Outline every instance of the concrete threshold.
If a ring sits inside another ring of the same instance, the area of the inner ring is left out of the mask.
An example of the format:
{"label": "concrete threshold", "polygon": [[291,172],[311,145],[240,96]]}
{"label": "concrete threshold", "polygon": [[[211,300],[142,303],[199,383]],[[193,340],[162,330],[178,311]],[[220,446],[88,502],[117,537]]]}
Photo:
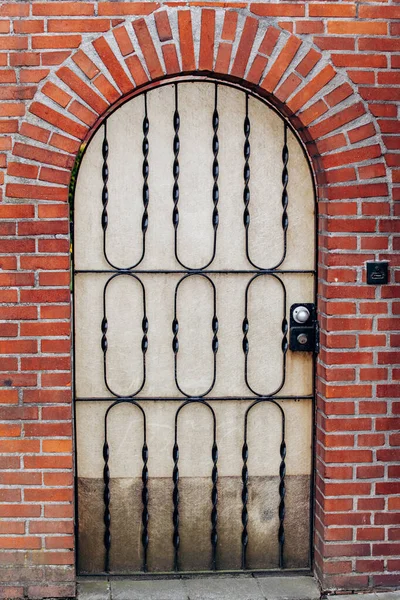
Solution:
{"label": "concrete threshold", "polygon": [[124,578],[96,579],[83,578],[78,582],[78,600],[326,600],[392,600],[400,600],[400,591],[362,594],[338,595],[330,595],[322,594],[315,580],[310,576],[267,576],[242,574],[237,576],[220,575],[212,577],[208,576],[188,578],[170,579],[128,579]]}

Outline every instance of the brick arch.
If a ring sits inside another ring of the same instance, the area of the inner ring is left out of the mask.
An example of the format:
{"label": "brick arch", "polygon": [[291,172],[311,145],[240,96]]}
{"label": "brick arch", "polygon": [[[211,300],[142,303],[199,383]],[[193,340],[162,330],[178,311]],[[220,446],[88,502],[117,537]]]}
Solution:
{"label": "brick arch", "polygon": [[[103,35],[84,44],[47,78],[31,102],[28,113],[12,152],[16,160],[23,159],[24,168],[17,168],[14,161],[7,172],[6,197],[61,201],[67,200],[70,171],[81,144],[87,141],[101,120],[118,104],[144,86],[153,84],[166,77],[194,73],[215,76],[239,82],[254,89],[277,107],[292,123],[307,146],[317,178],[319,199],[340,200],[364,196],[387,196],[386,183],[369,181],[387,175],[374,119],[343,72],[339,72],[330,64],[328,53],[322,53],[309,43],[279,27],[273,18],[265,19],[239,11],[204,8],[158,10],[144,18],[120,22]],[[374,160],[372,168],[357,167],[366,160]]]}

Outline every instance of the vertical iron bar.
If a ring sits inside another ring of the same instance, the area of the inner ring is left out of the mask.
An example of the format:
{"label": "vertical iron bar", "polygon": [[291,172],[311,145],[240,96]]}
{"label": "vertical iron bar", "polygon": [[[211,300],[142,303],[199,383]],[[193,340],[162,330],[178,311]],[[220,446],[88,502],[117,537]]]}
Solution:
{"label": "vertical iron bar", "polygon": [[178,101],[178,84],[175,82],[175,108],[173,118],[174,135],[173,144],[174,161],[173,162],[173,175],[174,181],[172,194],[174,206],[172,220],[173,221],[175,241],[174,240],[175,256],[179,263],[177,252],[177,236],[179,221],[179,211],[178,207],[179,199],[179,175],[180,171],[179,162],[180,140],[179,136],[180,120]]}
{"label": "vertical iron bar", "polygon": [[211,520],[211,524],[212,528],[211,533],[212,557],[212,569],[216,570],[217,567],[216,562],[216,555],[218,539],[217,527],[218,515],[217,509],[218,499],[217,480],[218,482],[218,469],[217,465],[218,457],[218,449],[216,441],[216,426],[215,415],[214,418],[213,438],[212,455],[213,466],[212,471],[212,484],[213,484],[211,496],[212,503]]}
{"label": "vertical iron bar", "polygon": [[148,528],[149,515],[148,508],[149,495],[148,490],[148,469],[147,465],[148,461],[148,449],[146,441],[146,430],[144,430],[144,441],[142,449],[142,458],[143,462],[142,475],[142,502],[143,506],[142,515],[142,523],[143,527],[142,536],[142,544],[144,553],[143,558],[143,571],[147,573],[147,553],[149,541]]}
{"label": "vertical iron bar", "polygon": [[244,127],[244,131],[245,139],[243,152],[245,161],[243,173],[244,181],[243,201],[245,206],[243,216],[243,220],[246,233],[246,254],[249,258],[249,237],[248,233],[250,222],[250,217],[249,206],[251,193],[250,192],[249,184],[250,178],[250,167],[249,162],[251,149],[250,142],[250,131],[251,129],[249,115],[249,97],[246,92],[246,97]]}
{"label": "vertical iron bar", "polygon": [[109,458],[109,446],[107,440],[107,423],[105,420],[105,439],[103,447],[103,451],[104,467],[103,471],[104,491],[103,497],[104,501],[104,515],[103,519],[105,527],[104,537],[105,555],[105,572],[108,573],[110,569],[110,558],[111,536],[110,527],[111,523],[110,502],[110,481]]}
{"label": "vertical iron bar", "polygon": [[174,570],[179,571],[179,547],[180,543],[179,528],[179,469],[178,465],[179,459],[179,447],[177,441],[177,418],[175,421],[175,437],[172,456],[173,456],[174,465],[173,472],[173,482],[174,486],[173,491],[173,525],[174,529],[173,534],[174,556]]}
{"label": "vertical iron bar", "polygon": [[281,264],[286,256],[287,248],[287,232],[289,223],[287,210],[288,204],[288,192],[287,190],[289,179],[288,169],[289,151],[287,143],[287,125],[285,121],[284,126],[284,143],[282,151],[282,161],[283,165],[282,176],[282,183],[283,187],[282,194],[282,206],[283,210],[282,217],[282,227],[284,235],[284,252],[283,257],[280,264]]}
{"label": "vertical iron bar", "polygon": [[279,478],[280,476],[279,491],[280,500],[279,507],[279,528],[278,532],[279,550],[279,566],[282,570],[284,567],[284,552],[285,534],[284,530],[285,508],[285,499],[286,491],[285,482],[286,466],[285,462],[286,454],[285,431],[285,421],[283,415],[282,428],[282,441],[280,447],[280,453],[281,461],[279,469]]}
{"label": "vertical iron bar", "polygon": [[247,430],[247,412],[246,415],[244,442],[242,449],[242,460],[243,458],[242,475],[242,524],[243,528],[241,537],[242,547],[242,568],[244,571],[247,567],[247,557],[248,535],[247,525],[248,523],[248,511],[247,507],[248,499],[248,469],[247,465],[248,457]]}
{"label": "vertical iron bar", "polygon": [[144,210],[142,217],[142,223],[141,225],[143,237],[143,243],[142,260],[145,253],[145,238],[148,226],[148,215],[149,193],[148,179],[149,173],[149,165],[148,161],[149,145],[148,137],[149,129],[149,123],[147,107],[147,91],[144,94],[144,101],[145,113],[142,126],[143,134],[142,150],[143,156],[142,172],[143,178],[142,198],[143,202]]}
{"label": "vertical iron bar", "polygon": [[109,172],[107,159],[108,159],[109,150],[109,146],[107,136],[107,119],[104,122],[104,132],[102,146],[102,156],[103,160],[102,169],[102,179],[103,183],[102,192],[102,202],[103,208],[102,212],[101,223],[103,231],[103,253],[105,257],[107,257],[106,246],[106,233],[108,225],[108,214],[107,207],[109,198],[108,189],[108,184]]}
{"label": "vertical iron bar", "polygon": [[218,183],[219,171],[219,160],[218,162],[219,144],[218,132],[219,124],[218,101],[218,84],[215,82],[215,91],[214,110],[212,119],[212,123],[214,132],[212,143],[212,148],[214,156],[212,171],[214,181],[212,193],[212,198],[214,206],[212,218],[212,223],[214,231],[213,254],[211,259],[208,264],[202,268],[206,268],[214,259],[216,252],[217,228],[218,230],[219,218],[218,206],[219,198],[219,187]]}

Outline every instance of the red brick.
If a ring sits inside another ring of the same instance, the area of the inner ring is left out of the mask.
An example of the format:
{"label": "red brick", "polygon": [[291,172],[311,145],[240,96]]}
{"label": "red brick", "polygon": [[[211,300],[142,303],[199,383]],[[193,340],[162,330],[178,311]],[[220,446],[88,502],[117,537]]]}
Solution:
{"label": "red brick", "polygon": [[107,19],[97,19],[49,19],[47,22],[47,30],[49,33],[80,32],[104,32],[109,30],[110,26],[110,21]]}
{"label": "red brick", "polygon": [[79,51],[72,56],[73,60],[82,71],[89,79],[93,79],[99,72],[99,70],[97,67],[82,50],[77,50]]}
{"label": "red brick", "polygon": [[286,44],[272,66],[260,86],[271,93],[275,88],[285,73],[285,72],[295,56],[301,44],[300,40],[294,36],[290,36]]}
{"label": "red brick", "polygon": [[269,2],[267,3],[254,3],[250,5],[250,10],[255,14],[262,16],[303,17],[305,14],[305,8],[304,3],[285,3]]}
{"label": "red brick", "polygon": [[107,110],[108,104],[76,75],[73,71],[66,67],[63,67],[57,71],[58,77],[81,98],[95,111],[99,114],[101,114]]}
{"label": "red brick", "polygon": [[122,55],[126,56],[133,53],[134,49],[126,28],[126,27],[122,26],[114,30],[113,34]]}
{"label": "red brick", "polygon": [[107,68],[122,93],[127,93],[132,90],[133,86],[117,58],[114,54],[105,38],[103,37],[97,39],[92,43],[97,53]]}
{"label": "red brick", "polygon": [[81,35],[43,35],[39,36],[32,36],[32,50],[43,49],[48,49],[71,48],[78,48],[81,43],[82,39]]}
{"label": "red brick", "polygon": [[370,21],[342,21],[328,21],[328,33],[336,35],[387,35],[388,31],[387,23]]}
{"label": "red brick", "polygon": [[245,72],[250,54],[258,28],[258,21],[251,17],[247,17],[244,26],[231,71],[232,76],[243,77]]}
{"label": "red brick", "polygon": [[[270,25],[267,30],[261,43],[258,51],[266,56],[270,57],[277,43],[280,34],[280,30]],[[235,27],[236,25],[237,17],[235,21]],[[233,36],[232,40],[235,38]]]}
{"label": "red brick", "polygon": [[146,15],[151,13],[159,7],[159,3],[150,1],[142,2],[109,2],[105,1],[98,5],[99,16],[134,15]]}
{"label": "red brick", "polygon": [[201,17],[201,31],[200,44],[199,65],[199,69],[211,71],[213,67],[214,55],[214,45],[215,23],[215,10],[209,10],[203,9]]}
{"label": "red brick", "polygon": [[164,74],[156,51],[146,23],[143,18],[133,22],[133,27],[139,43],[143,53],[144,58],[150,74],[152,78],[160,77]]}
{"label": "red brick", "polygon": [[352,163],[362,162],[368,160],[375,158],[378,158],[383,154],[379,145],[371,145],[364,147],[332,154],[322,157],[322,163],[326,169],[332,168],[343,165],[348,165]]}
{"label": "red brick", "polygon": [[[50,136],[50,132],[46,129],[33,125],[24,122],[21,126],[20,133],[25,136],[38,141],[45,143],[47,142]],[[14,155],[15,153],[15,146],[14,148]]]}
{"label": "red brick", "polygon": [[304,77],[306,77],[319,61],[322,56],[320,53],[313,49],[311,49],[307,54],[300,62],[296,67],[296,71]]}
{"label": "red brick", "polygon": [[34,102],[30,107],[30,112],[51,124],[79,139],[83,139],[87,131],[88,128],[64,116],[52,109],[39,102]]}
{"label": "red brick", "polygon": [[32,7],[32,14],[35,16],[87,16],[94,15],[94,3],[78,2],[64,2],[61,4],[50,4],[47,2],[36,2]]}
{"label": "red brick", "polygon": [[154,16],[158,34],[159,38],[161,42],[167,41],[173,39],[172,33],[170,25],[167,11],[157,11]]}
{"label": "red brick", "polygon": [[178,23],[180,46],[182,61],[182,69],[189,72],[195,70],[195,60],[193,39],[191,14],[190,10],[180,10],[178,13]]}
{"label": "red brick", "polygon": [[23,184],[8,184],[6,188],[6,193],[8,197],[15,198],[27,198],[31,199],[54,200],[67,201],[68,197],[68,190],[66,189],[47,186],[42,186]]}
{"label": "red brick", "polygon": [[310,133],[316,137],[321,137],[327,134],[360,117],[365,114],[365,109],[362,103],[357,103],[341,111],[310,128]]}

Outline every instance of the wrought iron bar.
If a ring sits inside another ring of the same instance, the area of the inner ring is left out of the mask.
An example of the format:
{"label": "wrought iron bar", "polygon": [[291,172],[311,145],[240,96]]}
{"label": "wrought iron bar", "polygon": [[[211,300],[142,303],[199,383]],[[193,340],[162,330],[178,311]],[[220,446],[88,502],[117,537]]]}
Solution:
{"label": "wrought iron bar", "polygon": [[243,527],[241,536],[242,550],[242,570],[246,569],[247,563],[248,529],[247,531],[248,517],[248,511],[247,507],[248,501],[248,469],[247,465],[248,457],[247,430],[245,427],[245,438],[242,450],[242,458],[243,462],[242,473],[242,514],[241,518]]}
{"label": "wrought iron bar", "polygon": [[316,270],[284,269],[267,269],[235,270],[209,270],[203,271],[199,269],[171,270],[165,269],[153,270],[135,269],[134,271],[127,269],[118,269],[117,271],[114,269],[83,269],[85,270],[76,269],[73,274],[85,274],[108,273],[123,273],[146,274],[195,274],[199,273],[210,274],[226,274],[230,275],[247,274],[270,274],[274,273],[279,274],[305,274],[316,275]]}
{"label": "wrought iron bar", "polygon": [[[286,363],[288,347],[288,342],[287,335],[288,331],[287,310],[287,296],[285,284],[283,282],[278,276],[273,273],[259,273],[252,277],[246,287],[245,298],[245,315],[242,324],[242,330],[244,335],[242,343],[242,347],[244,354],[244,376],[245,382],[249,390],[256,396],[268,398],[276,395],[284,386],[286,379]],[[263,276],[267,276],[272,277],[280,283],[283,291],[283,316],[281,324],[282,338],[281,346],[282,356],[282,376],[281,381],[277,388],[272,393],[263,393],[255,391],[248,381],[248,361],[250,345],[248,338],[248,334],[250,326],[248,316],[248,298],[249,290],[254,280]]]}
{"label": "wrought iron bar", "polygon": [[177,410],[175,415],[174,442],[172,457],[174,462],[173,473],[172,477],[174,486],[173,493],[173,522],[174,530],[173,535],[174,557],[174,569],[177,573],[180,570],[179,565],[179,549],[180,545],[179,522],[179,456],[178,433],[178,418],[181,411],[185,406],[197,403],[207,407],[211,411],[213,422],[213,440],[211,453],[213,464],[211,477],[212,483],[211,501],[212,505],[211,516],[211,533],[210,537],[212,552],[211,567],[214,572],[217,568],[216,554],[217,552],[218,536],[217,531],[218,511],[217,507],[218,503],[218,492],[217,488],[218,476],[218,450],[216,434],[216,418],[215,413],[211,405],[202,398],[194,399],[190,398],[183,403]]}
{"label": "wrought iron bar", "polygon": [[147,553],[149,541],[148,526],[149,517],[148,504],[149,500],[148,483],[148,449],[147,444],[145,439],[142,449],[142,459],[143,463],[142,474],[142,502],[143,506],[142,515],[142,524],[143,528],[142,533],[142,543],[144,554],[143,564],[143,568],[144,572],[147,572]]}
{"label": "wrought iron bar", "polygon": [[[218,402],[238,400],[239,401],[249,401],[257,399],[291,400],[296,401],[314,399],[312,394],[307,395],[289,395],[281,396],[277,395],[269,396],[235,396],[207,397],[207,401],[218,401]],[[150,401],[164,401],[182,402],[183,398],[181,397],[170,397],[166,396],[158,397],[143,397],[141,396],[137,399],[141,402]],[[76,397],[75,401],[99,401],[110,402],[111,397]],[[194,396],[190,399],[197,400],[201,400],[200,396]]]}
{"label": "wrought iron bar", "polygon": [[283,426],[282,439],[280,447],[280,453],[281,461],[279,469],[279,478],[280,476],[279,491],[280,500],[279,507],[279,529],[278,533],[279,553],[279,566],[282,570],[284,567],[284,553],[285,533],[284,529],[285,509],[285,501],[286,491],[285,482],[286,466],[285,462],[286,456],[286,445],[284,437],[285,435],[284,427]]}
{"label": "wrought iron bar", "polygon": [[175,82],[174,92],[175,90],[175,108],[173,118],[174,135],[173,144],[174,161],[173,162],[173,177],[174,181],[172,195],[174,207],[173,209],[172,220],[174,228],[174,249],[176,260],[179,261],[177,250],[179,218],[179,210],[178,206],[179,200],[179,180],[180,168],[179,163],[180,141],[179,135],[180,123],[180,119],[178,101],[178,84]]}
{"label": "wrought iron bar", "polygon": [[142,522],[143,530],[142,535],[143,557],[142,569],[145,573],[147,570],[147,551],[149,542],[148,529],[148,524],[149,516],[148,507],[149,497],[147,485],[148,481],[148,470],[147,466],[148,458],[148,449],[146,439],[146,416],[144,410],[135,400],[129,399],[116,401],[108,407],[104,419],[104,439],[103,450],[104,468],[103,472],[104,490],[103,498],[104,500],[104,515],[103,519],[105,527],[104,539],[105,555],[105,573],[110,573],[111,526],[111,516],[110,505],[111,501],[110,484],[111,479],[109,465],[110,453],[110,449],[108,441],[108,430],[107,426],[109,413],[116,406],[127,403],[137,407],[141,412],[143,419],[143,435],[142,458],[143,463],[142,472]]}
{"label": "wrought iron bar", "polygon": [[[216,310],[216,289],[215,285],[209,277],[203,273],[199,273],[193,274],[189,273],[179,280],[175,288],[174,301],[174,318],[172,324],[173,339],[172,342],[172,348],[174,355],[174,376],[177,389],[185,396],[189,398],[198,397],[196,398],[201,398],[207,395],[214,387],[216,379],[216,357],[218,350],[219,343],[217,334],[219,325]],[[191,277],[196,277],[198,276],[202,277],[205,279],[211,284],[213,292],[213,307],[212,328],[213,336],[211,345],[213,354],[213,375],[212,382],[208,389],[203,393],[199,394],[188,394],[182,389],[178,381],[178,363],[177,359],[179,350],[179,338],[178,340],[179,323],[177,313],[177,308],[178,290],[183,281]]]}
{"label": "wrought iron bar", "polygon": [[246,235],[246,254],[249,259],[248,241],[248,233],[250,222],[250,217],[249,206],[251,194],[249,184],[251,172],[249,162],[251,150],[250,139],[250,134],[251,128],[249,116],[249,97],[246,92],[245,104],[245,108],[244,131],[245,139],[243,152],[245,161],[243,173],[244,181],[243,201],[245,206],[243,215],[243,219]]}
{"label": "wrought iron bar", "polygon": [[109,450],[109,446],[107,442],[107,433],[105,430],[105,439],[103,447],[103,451],[104,467],[103,471],[104,491],[103,495],[104,505],[104,513],[103,520],[105,527],[104,538],[103,538],[105,549],[105,571],[109,573],[110,565],[111,532],[110,528],[111,526],[111,520],[110,503],[111,499],[110,494],[110,478],[109,459],[110,455]]}
{"label": "wrought iron bar", "polygon": [[244,441],[242,449],[242,457],[243,461],[242,474],[242,526],[243,524],[241,543],[242,541],[242,570],[247,569],[247,549],[249,541],[249,537],[247,528],[248,520],[248,506],[249,496],[248,489],[249,475],[247,463],[249,455],[248,444],[248,416],[253,407],[265,402],[275,405],[280,411],[282,422],[282,428],[280,450],[281,461],[279,471],[279,498],[280,498],[278,510],[279,522],[278,534],[279,554],[279,568],[284,569],[284,544],[285,540],[284,531],[285,505],[285,476],[286,472],[285,461],[286,454],[285,435],[285,414],[281,406],[274,400],[270,398],[256,399],[246,411],[245,415],[244,430]]}
{"label": "wrought iron bar", "polygon": [[[146,380],[146,354],[148,347],[148,339],[147,335],[148,331],[148,319],[146,313],[146,297],[145,288],[141,280],[137,276],[132,273],[117,273],[109,278],[104,287],[103,294],[103,317],[101,325],[102,338],[101,339],[101,346],[103,354],[103,376],[105,385],[111,394],[118,398],[131,398],[137,395],[144,387]],[[142,330],[141,349],[143,360],[143,376],[142,381],[138,389],[134,392],[130,394],[119,394],[110,387],[107,377],[107,359],[108,343],[107,334],[108,330],[107,307],[106,299],[107,295],[107,290],[110,283],[112,281],[118,277],[125,277],[127,276],[132,278],[140,284],[142,292],[143,311],[142,324],[141,322]]]}
{"label": "wrought iron bar", "polygon": [[108,161],[109,151],[109,145],[107,137],[107,119],[104,123],[104,134],[102,148],[103,163],[102,170],[103,187],[102,192],[102,201],[103,207],[102,218],[103,240],[103,254],[108,264],[115,269],[121,271],[135,269],[143,260],[145,255],[146,245],[146,234],[148,227],[148,208],[150,196],[148,183],[149,171],[148,155],[149,151],[149,143],[148,136],[150,124],[149,122],[147,104],[147,91],[144,94],[144,115],[142,125],[143,136],[142,147],[143,158],[142,167],[143,184],[142,189],[142,193],[143,211],[141,223],[142,239],[142,251],[139,260],[129,267],[122,268],[115,265],[109,258],[107,251],[107,230],[109,222],[107,207],[109,199],[108,183],[109,175]]}

